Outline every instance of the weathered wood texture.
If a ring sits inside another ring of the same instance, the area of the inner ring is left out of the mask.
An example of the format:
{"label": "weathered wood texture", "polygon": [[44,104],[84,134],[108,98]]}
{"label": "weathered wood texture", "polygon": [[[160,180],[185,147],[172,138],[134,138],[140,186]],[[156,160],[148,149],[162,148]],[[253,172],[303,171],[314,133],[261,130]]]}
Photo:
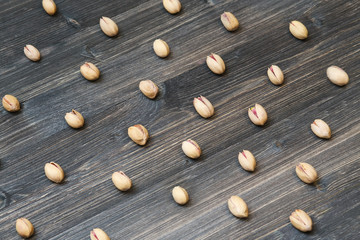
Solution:
{"label": "weathered wood texture", "polygon": [[[200,1],[182,0],[183,9],[179,15],[170,15],[163,9],[161,1],[57,0],[58,12],[53,18],[43,11],[40,0],[0,1],[0,93],[16,95],[23,105],[20,113],[12,114],[0,109],[0,239],[20,239],[15,230],[15,219],[26,216],[35,225],[36,233],[32,239],[88,239],[91,228],[100,227],[114,239],[357,239],[359,232],[360,90],[359,52],[360,46],[359,1],[295,0],[224,1],[216,0]],[[291,227],[288,216],[297,208],[305,210],[313,219],[315,229],[307,235]],[[232,195],[239,195],[248,203],[250,215],[246,220],[235,219],[227,210],[227,199]],[[295,165],[301,161],[311,163],[320,174],[316,185],[305,185],[295,174]],[[150,142],[144,147],[137,146],[127,137],[127,127],[138,123],[145,125],[151,134]],[[203,119],[193,110],[192,99],[200,94],[205,96],[215,105],[216,115],[208,120]],[[335,86],[327,80],[325,72],[329,65],[338,65],[348,72],[351,82],[345,87]],[[262,104],[268,112],[269,120],[265,127],[256,127],[247,118],[247,108],[256,103]],[[65,183],[58,185],[51,182],[44,175],[43,166],[48,161],[55,161],[62,166],[66,174]],[[134,188],[125,194],[117,190],[111,182],[111,173],[121,169],[133,179]],[[205,57],[212,52],[222,55],[228,69],[223,76],[214,75],[205,66]],[[333,137],[327,141],[314,137],[309,125],[316,117],[325,120],[333,130]],[[203,149],[203,156],[197,161],[188,160],[181,151],[181,142],[188,138],[196,140]],[[237,153],[244,149],[252,150],[258,163],[255,173],[244,172],[237,160]],[[119,24],[120,36],[108,39],[101,31],[98,24],[100,16],[109,16]],[[156,100],[149,100],[139,92],[138,82],[150,78],[159,85],[161,94]],[[90,82],[82,78],[78,69],[85,60],[95,63],[101,71],[101,80]],[[69,128],[62,117],[73,108],[81,112],[86,120],[86,126],[79,131]],[[224,10],[231,11],[238,17],[241,28],[234,33],[226,32],[218,17]],[[310,36],[306,41],[297,40],[288,32],[288,22],[295,19],[302,21],[308,28]],[[270,64],[277,64],[283,69],[286,79],[282,86],[274,86],[267,79],[266,70]],[[165,59],[158,58],[152,51],[152,42],[157,38],[163,38],[171,46],[171,55]],[[185,206],[179,206],[172,200],[171,189],[179,184],[188,190],[191,201]],[[42,59],[37,64],[25,58],[23,48],[25,44],[33,44],[41,51]]]}

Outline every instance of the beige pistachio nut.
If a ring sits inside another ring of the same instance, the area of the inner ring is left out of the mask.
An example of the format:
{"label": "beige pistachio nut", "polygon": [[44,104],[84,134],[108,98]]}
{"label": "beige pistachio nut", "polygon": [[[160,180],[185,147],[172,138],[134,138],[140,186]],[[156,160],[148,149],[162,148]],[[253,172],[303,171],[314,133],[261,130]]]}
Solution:
{"label": "beige pistachio nut", "polygon": [[193,104],[194,106],[199,115],[200,115],[204,118],[209,118],[209,117],[213,116],[214,112],[214,108],[210,101],[206,98],[202,96],[199,97],[195,98],[194,97]]}
{"label": "beige pistachio nut", "polygon": [[315,135],[319,137],[320,138],[326,139],[330,139],[331,137],[331,130],[327,123],[320,119],[315,119],[313,123],[311,125],[311,129]]}
{"label": "beige pistachio nut", "polygon": [[179,0],[163,0],[163,5],[166,10],[171,14],[175,14],[179,12],[180,12],[181,8],[181,4]]}
{"label": "beige pistachio nut", "polygon": [[315,182],[317,178],[317,173],[315,169],[310,164],[306,163],[299,163],[296,167],[296,173],[299,178],[304,182],[310,184]]}
{"label": "beige pistachio nut", "polygon": [[91,81],[97,80],[99,78],[100,74],[100,72],[98,68],[93,64],[89,62],[85,62],[80,68],[80,71],[83,77],[88,80]]}
{"label": "beige pistachio nut", "polygon": [[212,53],[211,55],[207,56],[206,61],[207,65],[212,72],[219,75],[224,73],[226,68],[223,60],[219,55]]}
{"label": "beige pistachio nut", "polygon": [[289,25],[289,29],[292,35],[297,38],[301,40],[306,39],[308,36],[308,31],[304,24],[301,23],[301,22],[294,20],[296,21],[291,21]]}
{"label": "beige pistachio nut", "polygon": [[157,94],[158,94],[159,90],[158,86],[152,81],[150,80],[144,80],[139,83],[139,88],[142,93],[147,97],[151,99],[152,99],[156,98]]}
{"label": "beige pistachio nut", "polygon": [[43,0],[42,3],[42,5],[47,14],[52,15],[54,15],[56,12],[57,8],[55,2],[52,0]]}
{"label": "beige pistachio nut", "polygon": [[243,152],[240,152],[238,156],[238,160],[243,169],[247,171],[254,171],[256,166],[256,162],[255,158],[251,152],[247,150],[243,150]]}
{"label": "beige pistachio nut", "polygon": [[114,172],[112,175],[112,181],[116,187],[117,188],[121,191],[125,191],[129,190],[132,186],[132,182],[130,178],[123,172],[121,171],[117,171],[119,172]]}
{"label": "beige pistachio nut", "polygon": [[27,58],[33,61],[39,61],[41,57],[39,50],[32,45],[29,45],[29,44],[24,47],[24,54],[25,54]]}
{"label": "beige pistachio nut", "polygon": [[183,188],[179,186],[177,186],[173,188],[172,193],[173,198],[177,204],[182,205],[186,204],[189,200],[189,196],[186,190]]}
{"label": "beige pistachio nut", "polygon": [[268,69],[267,73],[268,75],[269,80],[275,85],[280,85],[282,84],[284,80],[284,76],[282,70],[276,65],[271,65]]}
{"label": "beige pistachio nut", "polygon": [[344,70],[339,67],[335,66],[330,66],[329,68],[328,66],[326,73],[328,78],[332,83],[337,85],[339,86],[343,86],[349,83],[349,77],[348,75]]}
{"label": "beige pistachio nut", "polygon": [[93,240],[110,240],[109,236],[101,229],[100,228],[97,228],[93,229],[90,233],[90,239]]}
{"label": "beige pistachio nut", "polygon": [[244,218],[248,217],[248,208],[246,203],[243,199],[238,196],[231,196],[228,200],[228,207],[231,213],[236,217],[240,218]]}
{"label": "beige pistachio nut", "polygon": [[77,111],[73,109],[73,110],[65,115],[65,119],[68,125],[73,128],[80,128],[84,126],[84,119],[82,115]]}
{"label": "beige pistachio nut", "polygon": [[190,158],[195,159],[200,157],[202,151],[201,150],[200,146],[194,141],[190,139],[186,140],[187,141],[182,142],[182,149],[186,156]]}
{"label": "beige pistachio nut", "polygon": [[256,125],[262,126],[263,125],[267,122],[268,116],[267,118],[267,114],[264,108],[259,104],[255,104],[255,106],[248,109],[248,115],[251,121]]}
{"label": "beige pistachio nut", "polygon": [[229,31],[234,31],[238,29],[239,25],[239,23],[237,19],[232,13],[228,12],[224,12],[221,16],[221,21],[226,29]]}
{"label": "beige pistachio nut", "polygon": [[303,232],[308,232],[312,230],[312,221],[310,217],[307,213],[302,210],[298,209],[297,209],[289,216],[290,221],[294,227]]}
{"label": "beige pistachio nut", "polygon": [[15,112],[20,110],[20,104],[17,98],[11,95],[5,95],[2,100],[2,104],[5,110],[9,111],[10,112]]}
{"label": "beige pistachio nut", "polygon": [[16,220],[16,230],[19,235],[24,238],[30,238],[34,233],[34,228],[32,224],[28,219],[24,218],[20,218]]}
{"label": "beige pistachio nut", "polygon": [[153,43],[153,49],[157,56],[162,57],[160,58],[165,58],[169,55],[170,51],[170,49],[167,43],[164,41],[160,39],[156,39]]}
{"label": "beige pistachio nut", "polygon": [[62,168],[58,164],[54,162],[49,162],[51,163],[46,163],[44,169],[46,177],[50,180],[56,183],[60,183],[63,181],[64,177],[64,172]]}
{"label": "beige pistachio nut", "polygon": [[99,23],[100,23],[100,27],[101,29],[104,33],[105,34],[110,37],[113,37],[117,35],[119,30],[118,31],[118,26],[112,19],[103,16],[102,18],[101,16]]}
{"label": "beige pistachio nut", "polygon": [[133,126],[132,126],[128,128],[128,135],[136,144],[141,145],[145,145],[147,141],[149,138],[149,134],[147,130],[143,125],[138,124]]}

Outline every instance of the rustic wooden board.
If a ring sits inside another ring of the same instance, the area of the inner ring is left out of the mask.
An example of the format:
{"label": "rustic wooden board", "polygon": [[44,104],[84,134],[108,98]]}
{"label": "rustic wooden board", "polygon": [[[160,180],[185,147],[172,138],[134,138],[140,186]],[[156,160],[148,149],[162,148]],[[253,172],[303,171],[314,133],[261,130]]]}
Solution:
{"label": "rustic wooden board", "polygon": [[[295,0],[224,1],[214,0],[200,1],[182,0],[183,11],[174,17],[164,10],[160,0],[114,1],[57,0],[58,13],[51,18],[43,11],[40,1],[0,1],[0,93],[16,95],[23,105],[20,113],[12,114],[0,109],[0,239],[20,239],[15,230],[15,219],[26,216],[35,225],[36,233],[32,239],[88,239],[91,228],[100,227],[113,239],[357,239],[360,228],[359,217],[360,102],[359,63],[360,42],[359,1]],[[315,229],[307,235],[291,227],[288,217],[296,207],[305,210],[313,219]],[[250,215],[246,220],[235,219],[227,210],[227,199],[232,195],[239,195],[248,203]],[[315,185],[305,185],[297,177],[293,168],[301,161],[310,163],[317,169],[320,179]],[[216,113],[211,119],[204,120],[193,110],[192,99],[200,94],[205,96],[215,105]],[[136,146],[127,136],[127,127],[139,123],[147,127],[152,137],[145,147]],[[327,80],[325,72],[329,65],[338,65],[348,72],[351,82],[345,87],[335,86]],[[270,118],[265,127],[256,127],[247,119],[247,108],[256,103],[263,104]],[[66,174],[65,183],[58,185],[50,182],[44,175],[43,166],[48,161],[55,161],[62,166]],[[228,69],[223,76],[216,76],[207,69],[204,58],[211,52],[221,54]],[[319,139],[312,134],[309,124],[316,118],[322,118],[332,127],[333,137],[328,141]],[[111,182],[111,174],[119,169],[125,172],[133,179],[134,189],[125,193],[118,191]],[[195,161],[187,159],[181,151],[180,143],[188,138],[196,140],[203,149],[202,157]],[[119,24],[120,36],[108,39],[99,29],[98,23],[100,16],[109,16]],[[237,154],[244,149],[252,150],[257,160],[257,170],[253,173],[244,172],[237,160]],[[79,68],[85,60],[95,63],[101,69],[101,79],[95,82],[86,81],[80,75]],[[159,85],[161,94],[156,100],[149,100],[139,92],[138,82],[150,78]],[[295,19],[302,21],[308,28],[310,36],[306,41],[299,41],[288,33],[288,22]],[[73,108],[81,112],[86,120],[86,126],[80,130],[70,129],[62,117]],[[238,18],[242,28],[230,34],[223,27],[218,17],[224,10],[233,12]],[[280,88],[267,81],[266,70],[270,64],[278,64],[284,71],[286,81]],[[186,206],[179,206],[172,200],[171,190],[176,184],[187,188],[191,200]],[[168,58],[160,59],[152,52],[152,43],[157,37],[167,41],[172,51]],[[41,51],[42,59],[37,63],[30,62],[23,54],[24,44],[33,44]]]}

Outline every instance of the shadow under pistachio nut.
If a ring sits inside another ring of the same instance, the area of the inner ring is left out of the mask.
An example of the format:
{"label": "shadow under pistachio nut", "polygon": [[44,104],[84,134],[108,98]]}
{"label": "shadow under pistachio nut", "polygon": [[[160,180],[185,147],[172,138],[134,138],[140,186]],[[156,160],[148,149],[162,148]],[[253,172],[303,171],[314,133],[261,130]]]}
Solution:
{"label": "shadow under pistachio nut", "polygon": [[255,158],[251,152],[247,150],[243,150],[243,152],[240,152],[238,156],[238,160],[243,169],[247,171],[254,171],[256,167],[256,162]]}
{"label": "shadow under pistachio nut", "polygon": [[67,113],[66,112],[65,119],[66,121],[69,126],[76,129],[84,126],[84,119],[82,115],[77,111],[73,109],[71,112]]}
{"label": "shadow under pistachio nut", "polygon": [[32,224],[28,219],[24,218],[20,218],[16,220],[16,230],[19,235],[24,238],[30,238],[34,233],[34,228]]}
{"label": "shadow under pistachio nut", "polygon": [[206,61],[207,65],[212,72],[219,75],[224,73],[226,68],[223,60],[219,55],[212,53],[211,55],[207,56]]}
{"label": "shadow under pistachio nut", "polygon": [[248,217],[248,209],[247,205],[243,199],[238,196],[231,196],[228,200],[228,207],[231,213],[236,217],[240,218],[244,218]]}
{"label": "shadow under pistachio nut", "polygon": [[304,24],[301,23],[301,22],[294,20],[296,21],[291,21],[289,24],[289,29],[292,35],[296,38],[302,40],[306,39],[308,36],[308,31]]}
{"label": "shadow under pistachio nut", "polygon": [[89,62],[85,62],[80,68],[80,71],[83,77],[88,80],[91,81],[97,80],[99,78],[100,74],[100,72],[98,68],[93,64]]}
{"label": "shadow under pistachio nut", "polygon": [[248,115],[251,121],[256,125],[262,126],[263,125],[267,122],[268,116],[267,118],[267,114],[264,108],[259,104],[255,104],[255,106],[248,109]]}
{"label": "shadow under pistachio nut", "polygon": [[186,156],[193,159],[196,159],[200,157],[202,151],[201,150],[200,146],[194,141],[190,139],[186,140],[187,141],[182,142],[182,149]]}
{"label": "shadow under pistachio nut", "polygon": [[221,21],[226,29],[229,31],[234,31],[238,29],[239,25],[239,23],[237,19],[232,13],[228,12],[224,12],[221,16]]}
{"label": "shadow under pistachio nut", "polygon": [[315,119],[313,123],[311,125],[311,129],[315,135],[319,137],[320,138],[326,139],[330,139],[331,137],[331,130],[327,123],[320,119]]}
{"label": "shadow under pistachio nut", "polygon": [[90,233],[90,239],[93,240],[110,240],[109,236],[102,230],[100,228],[97,228],[93,229]]}
{"label": "shadow under pistachio nut", "polygon": [[189,200],[189,196],[186,190],[183,188],[179,186],[177,186],[173,188],[172,193],[173,198],[177,204],[178,203],[180,205],[185,205]]}
{"label": "shadow under pistachio nut", "polygon": [[198,114],[204,118],[210,118],[214,113],[214,108],[210,101],[206,98],[202,96],[199,97],[195,98],[194,97],[193,103],[194,107],[198,113]]}
{"label": "shadow under pistachio nut", "polygon": [[158,87],[153,81],[149,80],[144,80],[139,83],[139,88],[142,93],[147,97],[151,99],[157,98],[156,97],[159,91]]}
{"label": "shadow under pistachio nut", "polygon": [[39,50],[32,45],[29,45],[29,44],[24,47],[24,53],[26,57],[32,61],[39,61],[41,57]]}
{"label": "shadow under pistachio nut", "polygon": [[337,85],[339,86],[343,86],[349,83],[349,78],[348,74],[341,68],[336,66],[330,66],[329,68],[328,66],[326,73],[328,78],[332,83]]}
{"label": "shadow under pistachio nut", "polygon": [[281,85],[284,81],[284,76],[282,70],[276,65],[271,65],[268,69],[267,73],[268,75],[269,80],[275,85]]}
{"label": "shadow under pistachio nut", "polygon": [[118,189],[121,191],[125,191],[129,190],[132,186],[132,182],[130,178],[123,172],[121,171],[117,171],[119,172],[114,172],[112,175],[112,181],[116,187]]}
{"label": "shadow under pistachio nut", "polygon": [[4,108],[4,109],[10,112],[16,112],[20,110],[20,104],[17,98],[11,95],[5,95],[2,100],[2,104]]}
{"label": "shadow under pistachio nut", "polygon": [[132,126],[128,128],[128,135],[136,144],[140,145],[144,145],[146,144],[148,139],[149,139],[149,134],[147,130],[143,125],[138,124],[133,126]]}
{"label": "shadow under pistachio nut", "polygon": [[60,183],[63,181],[64,177],[64,172],[62,168],[58,164],[54,162],[49,162],[51,163],[46,163],[44,169],[46,177],[50,180],[56,183]]}
{"label": "shadow under pistachio nut", "polygon": [[110,37],[113,37],[117,35],[119,30],[118,31],[118,26],[112,19],[102,16],[104,17],[101,17],[99,22],[101,30],[105,33],[103,34],[105,34]]}
{"label": "shadow under pistachio nut", "polygon": [[169,55],[170,51],[170,49],[167,43],[164,41],[160,39],[156,39],[153,43],[153,49],[155,53],[158,57],[165,58]]}
{"label": "shadow under pistachio nut", "polygon": [[52,0],[43,0],[42,3],[42,5],[44,9],[48,15],[54,15],[56,12],[57,8],[55,2]]}
{"label": "shadow under pistachio nut", "polygon": [[317,173],[314,167],[307,163],[299,163],[296,167],[296,173],[299,178],[304,182],[309,184],[314,183],[317,179]]}
{"label": "shadow under pistachio nut", "polygon": [[312,230],[312,220],[308,214],[302,210],[298,209],[297,209],[289,216],[290,221],[295,228],[303,232],[308,232]]}
{"label": "shadow under pistachio nut", "polygon": [[163,5],[166,10],[171,14],[175,14],[179,12],[180,12],[181,8],[181,4],[179,0],[163,0]]}

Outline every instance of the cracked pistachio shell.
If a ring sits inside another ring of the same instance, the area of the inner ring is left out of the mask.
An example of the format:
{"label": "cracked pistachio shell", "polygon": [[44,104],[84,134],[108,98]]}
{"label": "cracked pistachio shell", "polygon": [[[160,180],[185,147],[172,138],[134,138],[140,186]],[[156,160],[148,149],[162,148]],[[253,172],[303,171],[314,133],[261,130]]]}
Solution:
{"label": "cracked pistachio shell", "polygon": [[66,112],[65,119],[66,121],[70,127],[75,128],[75,129],[80,128],[84,126],[84,119],[82,115],[77,111],[73,109],[71,112],[67,113]]}
{"label": "cracked pistachio shell", "polygon": [[54,15],[56,12],[57,8],[55,2],[52,0],[43,0],[42,3],[42,5],[47,14],[52,15]]}
{"label": "cracked pistachio shell", "polygon": [[204,118],[208,118],[212,116],[213,116],[214,112],[214,108],[210,101],[206,98],[202,96],[199,97],[195,98],[194,97],[193,103],[194,107],[198,113],[200,115]]}
{"label": "cracked pistachio shell", "polygon": [[339,86],[343,86],[349,83],[349,77],[348,75],[344,70],[339,67],[335,66],[330,66],[329,68],[328,66],[326,73],[328,78],[332,83],[337,85]]}
{"label": "cracked pistachio shell", "polygon": [[29,44],[24,47],[24,54],[25,54],[27,58],[33,61],[39,61],[41,57],[39,50],[32,45],[29,45]]}
{"label": "cracked pistachio shell", "polygon": [[173,188],[172,193],[173,198],[177,204],[182,205],[186,204],[189,200],[189,196],[186,190],[183,188],[179,186],[177,186]]}
{"label": "cracked pistachio shell", "polygon": [[243,199],[238,196],[231,196],[228,200],[228,207],[231,213],[236,217],[240,218],[244,218],[248,217],[248,209],[247,205]]}
{"label": "cracked pistachio shell", "polygon": [[312,230],[312,221],[310,217],[307,213],[302,210],[298,209],[297,209],[289,216],[290,221],[294,227],[303,232],[308,232]]}
{"label": "cracked pistachio shell", "polygon": [[299,163],[296,167],[296,173],[299,178],[304,182],[310,184],[316,181],[317,177],[317,173],[315,169],[310,164],[306,163]]}
{"label": "cracked pistachio shell", "polygon": [[255,158],[251,152],[247,150],[243,150],[243,152],[240,152],[238,156],[238,160],[243,169],[247,171],[254,171],[256,166],[256,162]]}
{"label": "cracked pistachio shell", "polygon": [[136,144],[141,145],[145,145],[149,137],[149,134],[147,130],[143,125],[138,124],[133,126],[132,126],[128,128],[128,135]]}
{"label": "cracked pistachio shell", "polygon": [[211,55],[207,56],[206,61],[207,65],[212,72],[219,75],[224,73],[226,68],[223,60],[219,55],[212,53]]}
{"label": "cracked pistachio shell", "polygon": [[100,72],[98,68],[93,64],[89,62],[85,62],[80,68],[80,71],[83,77],[88,80],[91,81],[97,80],[99,78],[100,74]]}
{"label": "cracked pistachio shell", "polygon": [[123,172],[121,171],[117,171],[119,172],[114,172],[112,175],[112,181],[116,187],[117,188],[121,191],[125,191],[129,190],[132,186],[132,182],[130,178]]}
{"label": "cracked pistachio shell", "polygon": [[90,233],[90,239],[93,240],[110,240],[109,236],[102,230],[100,228],[97,228],[93,229]]}
{"label": "cracked pistachio shell", "polygon": [[159,91],[158,87],[153,81],[149,80],[144,80],[139,83],[139,88],[142,93],[147,97],[151,99],[157,98],[156,97]]}
{"label": "cracked pistachio shell", "polygon": [[119,30],[118,31],[118,26],[112,19],[103,16],[100,20],[99,22],[101,30],[105,33],[103,34],[105,34],[110,37],[113,37],[117,35]]}
{"label": "cracked pistachio shell", "polygon": [[175,14],[179,12],[180,12],[181,8],[181,4],[179,0],[163,0],[163,5],[166,10],[171,14]]}
{"label": "cracked pistachio shell", "polygon": [[248,109],[248,115],[251,121],[256,125],[262,126],[263,125],[267,122],[268,116],[267,118],[267,114],[264,108],[259,104],[255,104],[255,106]]}
{"label": "cracked pistachio shell", "polygon": [[162,58],[166,58],[170,53],[170,49],[167,43],[164,41],[160,39],[156,39],[153,43],[153,49],[157,56],[161,57]]}
{"label": "cracked pistachio shell", "polygon": [[327,123],[320,119],[315,119],[313,123],[311,125],[311,129],[315,135],[319,137],[320,138],[326,139],[330,139],[331,137],[331,130]]}
{"label": "cracked pistachio shell", "polygon": [[291,21],[289,25],[289,29],[292,35],[296,38],[302,40],[307,38],[308,36],[308,31],[304,24],[298,21]]}
{"label": "cracked pistachio shell", "polygon": [[284,80],[284,76],[282,70],[276,65],[271,65],[268,69],[267,73],[268,75],[269,80],[275,85],[280,85],[282,84]]}
{"label": "cracked pistachio shell", "polygon": [[54,162],[49,162],[51,163],[46,163],[44,169],[46,177],[50,180],[56,183],[60,183],[63,181],[64,177],[64,172],[62,168],[58,164]]}
{"label": "cracked pistachio shell", "polygon": [[24,218],[20,218],[16,220],[16,230],[19,235],[24,238],[30,238],[34,233],[34,228],[32,224],[28,219]]}
{"label": "cracked pistachio shell", "polygon": [[194,141],[190,139],[186,140],[187,141],[182,142],[182,149],[186,156],[193,159],[199,158],[201,154],[201,149],[199,145]]}
{"label": "cracked pistachio shell", "polygon": [[239,23],[237,19],[232,13],[228,12],[224,12],[221,16],[221,21],[226,29],[229,31],[234,31],[238,29],[239,25]]}
{"label": "cracked pistachio shell", "polygon": [[2,104],[4,108],[4,109],[10,112],[16,112],[20,110],[20,104],[17,98],[11,95],[5,95],[2,100]]}

